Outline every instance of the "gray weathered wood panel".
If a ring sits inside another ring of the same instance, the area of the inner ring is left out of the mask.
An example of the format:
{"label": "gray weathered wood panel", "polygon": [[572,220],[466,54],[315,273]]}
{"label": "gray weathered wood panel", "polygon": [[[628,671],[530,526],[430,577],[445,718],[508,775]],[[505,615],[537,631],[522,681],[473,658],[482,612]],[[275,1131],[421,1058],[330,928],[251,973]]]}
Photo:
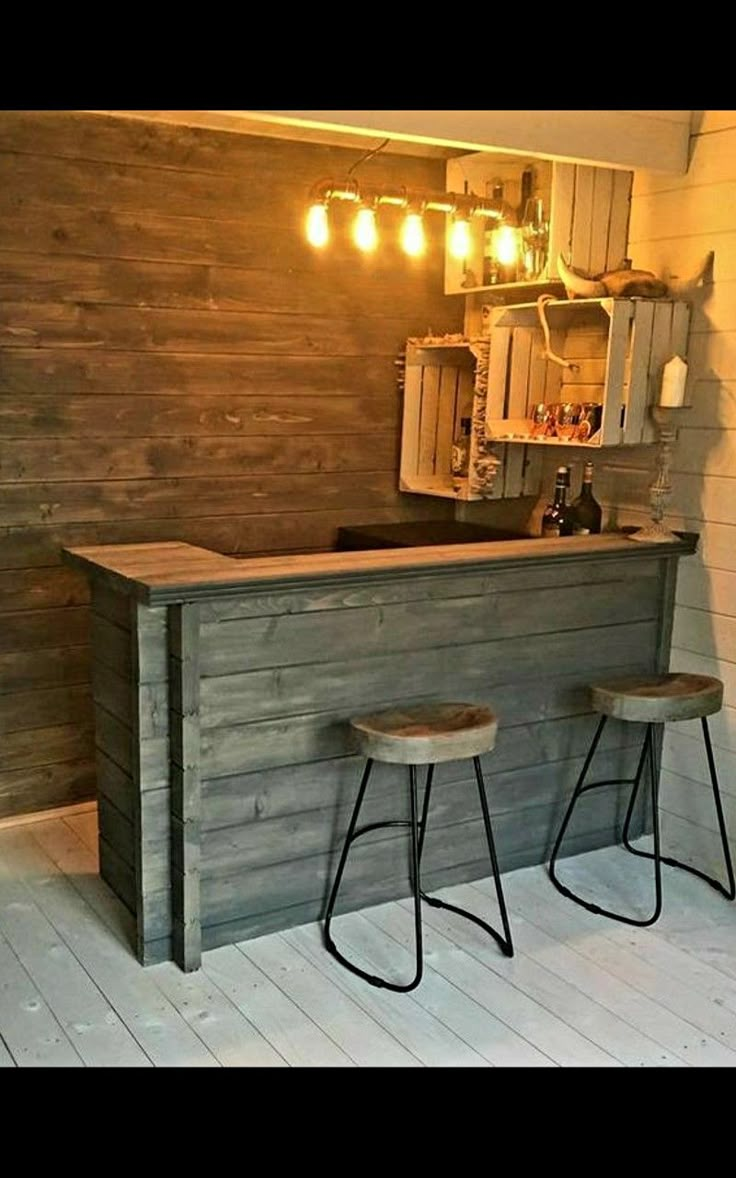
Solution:
{"label": "gray weathered wood panel", "polygon": [[[224,875],[203,873],[201,893],[202,915],[204,927],[291,907],[309,900],[324,903],[337,863],[340,842],[336,837],[333,849],[322,853]],[[583,761],[582,757],[550,767],[537,767],[534,773],[547,779],[553,801],[546,804],[496,814],[493,803],[493,784],[489,783],[489,795],[501,870],[508,870],[512,855],[529,853],[529,862],[547,859],[562,815],[564,803]],[[409,892],[407,840],[405,834],[381,832],[385,835],[357,851],[346,872],[341,899],[342,910],[358,908]],[[480,816],[467,817],[444,826],[441,821],[433,828],[431,817],[427,838],[425,871],[428,883],[435,872],[471,865],[476,877],[490,874]],[[596,834],[607,827],[610,843],[624,818],[629,793],[611,789],[609,797],[592,795],[573,834],[582,841],[582,834]],[[601,770],[612,775],[634,773],[638,749],[632,748],[621,755],[609,753],[601,756]]]}
{"label": "gray weathered wood panel", "polygon": [[286,591],[259,590],[236,596],[211,599],[200,603],[203,638],[207,637],[209,624],[292,613],[299,614],[332,610],[346,610],[414,602],[419,610],[419,603],[440,599],[444,601],[502,593],[516,593],[542,589],[563,591],[570,587],[605,585],[609,594],[621,593],[639,579],[650,579],[658,583],[661,575],[659,560],[655,558],[630,562],[623,567],[617,562],[592,558],[582,563],[549,563],[540,567],[532,563],[521,568],[482,572],[446,573],[439,581],[419,570],[411,578],[372,580],[344,585],[302,588],[296,586]]}
{"label": "gray weathered wood panel", "polygon": [[[362,757],[354,755],[302,764],[296,764],[203,782],[202,827],[204,840],[211,846],[220,830],[226,839],[234,828],[260,828],[266,824],[288,819],[298,820],[314,811],[334,813],[339,807],[352,804],[363,768]],[[595,726],[586,692],[580,692],[579,715],[499,727],[495,750],[481,758],[484,775],[506,773],[583,754],[589,745],[591,728]],[[391,798],[398,790],[403,797],[407,773],[399,767],[376,763],[373,771],[370,794],[372,798]],[[611,722],[603,734],[601,749],[614,748],[633,742],[630,726]],[[441,769],[441,779],[448,787],[467,780],[475,780],[470,766],[464,762],[451,762]],[[288,854],[300,855],[297,843],[288,848]],[[586,716],[586,724],[579,723],[580,715]]]}
{"label": "gray weathered wood panel", "polygon": [[200,755],[200,719],[199,608],[196,603],[170,607],[168,621],[169,653],[169,671],[171,690],[170,727],[171,802],[172,934],[175,961],[186,971],[197,969],[201,962],[200,874],[201,812]]}
{"label": "gray weathered wood panel", "polygon": [[[269,670],[202,683],[202,773],[208,778],[283,764],[341,755],[353,749],[347,722],[354,713],[411,699],[450,698],[493,703],[503,724],[521,715],[528,719],[525,700],[542,668],[549,667],[555,675],[578,671],[578,689],[584,689],[591,676],[620,662],[637,662],[640,671],[649,667],[656,654],[656,622],[639,622],[629,626],[607,627],[458,647],[415,651],[409,656],[386,656],[363,661]],[[221,714],[209,712],[207,689],[209,683],[228,682],[233,691],[221,705],[232,719],[218,723]],[[252,717],[247,726],[236,722],[241,716]]]}
{"label": "gray weathered wood panel", "polygon": [[317,613],[291,614],[204,626],[202,634],[201,665],[203,677],[225,676],[272,666],[326,663],[376,656],[404,650],[410,659],[410,652],[431,647],[435,649],[473,643],[594,627],[602,623],[636,622],[656,617],[660,585],[652,578],[633,579],[623,594],[620,584],[601,583],[593,595],[588,584],[567,586],[552,604],[549,587],[510,592],[432,600],[419,609],[414,602]]}
{"label": "gray weathered wood panel", "polygon": [[[358,773],[353,778],[352,789],[346,789],[333,805],[206,832],[201,843],[205,878],[223,877],[237,872],[245,862],[251,869],[321,854],[332,856],[339,852],[351,815],[359,780]],[[523,841],[524,815],[529,808],[550,803],[550,798],[559,794],[570,772],[570,757],[562,757],[548,765],[538,762],[526,767],[503,771],[495,768],[493,754],[483,758],[485,776],[494,814],[506,813],[518,816],[520,829],[509,845],[510,850]],[[435,776],[437,789],[432,801],[430,824],[435,833],[427,835],[427,853],[433,840],[444,837],[444,829],[478,812],[477,788],[471,764],[455,762],[437,769]],[[361,824],[367,824],[388,819],[408,820],[409,816],[406,767],[393,766],[372,782],[361,812]],[[575,723],[577,738],[574,750],[583,757],[591,738],[591,728]],[[388,836],[402,840],[403,835],[375,832],[361,840],[361,848]],[[638,750],[641,746],[629,732],[617,738],[625,754],[631,746]],[[615,761],[618,749],[609,747],[607,753],[610,764]]]}
{"label": "gray weathered wood panel", "polygon": [[[323,919],[325,901],[323,896],[269,912],[244,914],[230,921],[203,927],[203,949],[210,949]],[[488,877],[488,858],[483,858],[474,863],[464,863],[444,868],[433,868],[423,873],[423,884],[429,892],[455,884]],[[610,845],[611,837],[610,824],[597,831],[593,830],[566,839],[566,853],[574,854]],[[374,886],[371,899],[362,893],[357,909],[392,899],[410,895],[408,876],[404,875],[389,883],[390,897],[382,895]],[[508,856],[504,869],[508,871],[538,863],[537,850],[524,848]],[[165,956],[159,956],[155,961],[166,960]]]}

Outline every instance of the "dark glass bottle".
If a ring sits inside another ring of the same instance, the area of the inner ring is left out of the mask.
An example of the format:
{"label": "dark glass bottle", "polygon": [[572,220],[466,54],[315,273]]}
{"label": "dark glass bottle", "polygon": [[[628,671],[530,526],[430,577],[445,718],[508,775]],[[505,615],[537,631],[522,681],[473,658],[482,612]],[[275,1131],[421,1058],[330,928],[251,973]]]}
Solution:
{"label": "dark glass bottle", "polygon": [[[495,219],[487,218],[484,234],[483,286],[495,285],[503,281],[502,268],[495,255],[495,235],[497,224]],[[486,196],[498,202],[499,209],[503,201],[504,193],[504,184],[499,178],[486,185]]]}
{"label": "dark glass bottle", "polygon": [[459,490],[463,481],[468,475],[469,465],[471,434],[471,417],[462,417],[460,423],[460,430],[453,440],[451,454],[451,467],[454,489]]}
{"label": "dark glass bottle", "polygon": [[567,494],[570,484],[570,469],[566,466],[560,466],[557,472],[554,499],[553,503],[546,505],[542,521],[542,536],[546,538],[572,535],[575,521],[575,517],[571,505],[567,503]]}
{"label": "dark glass bottle", "polygon": [[593,496],[593,463],[587,462],[584,467],[583,479],[580,496],[571,504],[575,515],[574,534],[596,534],[601,532],[602,514],[601,506]]}

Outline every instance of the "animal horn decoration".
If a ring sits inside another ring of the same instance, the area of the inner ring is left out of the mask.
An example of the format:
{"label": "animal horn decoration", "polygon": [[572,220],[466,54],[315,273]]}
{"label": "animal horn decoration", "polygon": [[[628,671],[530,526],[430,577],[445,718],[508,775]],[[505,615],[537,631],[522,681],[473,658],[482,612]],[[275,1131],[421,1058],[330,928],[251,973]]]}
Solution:
{"label": "animal horn decoration", "polygon": [[627,259],[620,268],[591,276],[568,264],[561,253],[558,258],[558,273],[565,286],[568,298],[637,297],[661,298],[668,294],[667,284],[648,271],[632,269]]}
{"label": "animal horn decoration", "polygon": [[711,250],[705,256],[703,260],[689,278],[681,279],[677,275],[669,274],[668,281],[670,293],[680,298],[695,294],[696,289],[707,281],[713,282],[713,268],[715,252]]}

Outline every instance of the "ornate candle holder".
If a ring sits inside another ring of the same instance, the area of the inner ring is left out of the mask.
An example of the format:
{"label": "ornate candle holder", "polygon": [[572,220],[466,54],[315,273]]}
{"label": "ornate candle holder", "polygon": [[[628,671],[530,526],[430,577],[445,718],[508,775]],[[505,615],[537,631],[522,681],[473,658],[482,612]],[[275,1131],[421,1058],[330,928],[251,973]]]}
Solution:
{"label": "ornate candle holder", "polygon": [[686,411],[688,406],[670,406],[654,405],[650,410],[658,434],[658,462],[655,480],[650,486],[650,500],[652,523],[630,535],[631,540],[659,543],[677,542],[678,537],[664,525],[663,520],[672,492],[670,473],[674,445],[677,437],[678,427],[678,415]]}

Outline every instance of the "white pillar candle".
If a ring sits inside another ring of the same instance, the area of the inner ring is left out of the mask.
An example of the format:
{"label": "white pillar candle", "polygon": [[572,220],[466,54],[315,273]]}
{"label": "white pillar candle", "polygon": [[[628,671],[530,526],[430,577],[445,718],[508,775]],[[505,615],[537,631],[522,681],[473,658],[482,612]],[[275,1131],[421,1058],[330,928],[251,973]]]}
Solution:
{"label": "white pillar candle", "polygon": [[659,404],[664,407],[680,407],[684,405],[686,384],[688,368],[686,361],[676,354],[664,366],[663,371]]}

